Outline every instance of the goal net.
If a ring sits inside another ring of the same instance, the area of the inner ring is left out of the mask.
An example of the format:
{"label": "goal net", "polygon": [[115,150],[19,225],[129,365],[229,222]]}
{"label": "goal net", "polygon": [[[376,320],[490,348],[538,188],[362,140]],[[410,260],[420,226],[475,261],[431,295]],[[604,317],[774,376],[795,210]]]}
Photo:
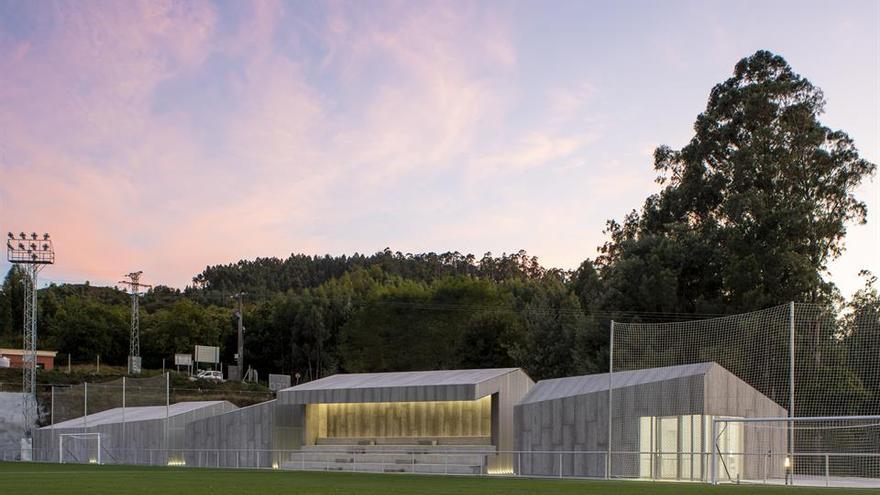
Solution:
{"label": "goal net", "polygon": [[102,433],[72,433],[58,435],[59,451],[59,463],[81,463],[102,464]]}
{"label": "goal net", "polygon": [[[849,416],[845,417],[755,418],[716,418],[713,422],[714,449],[711,462],[714,467],[714,483],[752,483],[865,488],[880,488],[880,416]],[[794,439],[794,444],[789,448],[790,439]]]}

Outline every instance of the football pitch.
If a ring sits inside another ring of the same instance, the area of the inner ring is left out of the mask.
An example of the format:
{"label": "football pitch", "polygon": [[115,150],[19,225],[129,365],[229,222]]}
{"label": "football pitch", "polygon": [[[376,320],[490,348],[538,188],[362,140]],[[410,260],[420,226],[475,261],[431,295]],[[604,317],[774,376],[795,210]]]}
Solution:
{"label": "football pitch", "polygon": [[869,490],[740,486],[723,486],[713,487],[703,484],[688,484],[659,482],[597,481],[480,477],[273,471],[269,470],[236,470],[124,466],[66,465],[38,463],[0,463],[0,487],[3,493],[23,493],[33,491],[43,494],[133,494],[156,495],[175,494],[198,495],[290,494],[379,495],[410,494],[486,494],[490,495],[549,494],[677,495],[698,494],[778,494],[795,492],[799,495],[816,494],[868,494]]}

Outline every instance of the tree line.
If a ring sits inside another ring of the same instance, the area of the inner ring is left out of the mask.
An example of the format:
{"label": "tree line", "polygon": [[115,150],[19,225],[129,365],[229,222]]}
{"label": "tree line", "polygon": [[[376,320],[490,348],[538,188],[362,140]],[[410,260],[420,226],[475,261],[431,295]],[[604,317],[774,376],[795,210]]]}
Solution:
{"label": "tree line", "polygon": [[[307,380],[338,372],[520,366],[536,379],[597,372],[608,368],[608,320],[656,321],[741,313],[794,301],[815,303],[832,315],[836,324],[823,326],[818,341],[834,348],[835,365],[852,371],[853,388],[880,399],[878,378],[865,373],[880,343],[876,278],[866,273],[866,287],[847,302],[828,278],[827,263],[842,254],[847,225],[866,222],[866,205],[853,194],[858,185],[873,175],[877,166],[863,159],[847,133],[823,126],[824,94],[777,55],[762,50],[736,63],[731,77],[712,88],[705,110],[695,118],[693,138],[680,150],[660,145],[653,155],[660,191],[620,220],[607,221],[607,242],[575,270],[547,268],[525,251],[510,254],[402,253],[388,249],[371,255],[266,257],[207,267],[183,290],[158,285],[143,297],[141,305],[141,343],[145,366],[155,366],[176,352],[190,352],[194,344],[221,345],[223,361],[232,363],[236,337],[231,294],[245,291],[246,361],[263,372],[299,373]],[[129,296],[119,289],[86,285],[53,285],[40,291],[39,332],[41,343],[85,362],[100,354],[105,362],[124,364],[128,350]],[[21,345],[21,273],[13,267],[0,290],[0,346]]]}

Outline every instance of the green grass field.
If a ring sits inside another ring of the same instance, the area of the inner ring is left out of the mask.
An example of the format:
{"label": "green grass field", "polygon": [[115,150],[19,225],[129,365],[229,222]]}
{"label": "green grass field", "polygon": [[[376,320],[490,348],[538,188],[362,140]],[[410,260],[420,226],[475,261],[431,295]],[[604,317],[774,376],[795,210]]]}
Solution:
{"label": "green grass field", "polygon": [[137,494],[150,495],[183,494],[189,495],[302,494],[316,495],[325,494],[389,495],[400,494],[510,495],[531,494],[597,494],[630,495],[657,494],[661,495],[716,494],[739,494],[743,495],[795,493],[799,495],[818,494],[867,494],[876,492],[865,490],[739,486],[725,486],[713,487],[702,484],[661,483],[618,481],[614,482],[412,475],[302,472],[146,467],[43,464],[38,463],[0,463],[0,493],[22,493],[33,491],[42,494]]}

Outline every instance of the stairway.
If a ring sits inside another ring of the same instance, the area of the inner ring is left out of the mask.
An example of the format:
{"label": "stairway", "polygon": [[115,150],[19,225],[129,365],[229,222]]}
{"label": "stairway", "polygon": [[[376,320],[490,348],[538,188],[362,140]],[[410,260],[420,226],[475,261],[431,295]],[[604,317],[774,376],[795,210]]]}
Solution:
{"label": "stairway", "polygon": [[295,470],[311,470],[371,472],[431,473],[438,474],[480,474],[484,471],[488,457],[495,454],[496,448],[490,444],[488,437],[398,437],[394,438],[320,438],[316,445],[304,446],[301,451],[289,453],[287,460],[281,463],[281,468]]}

